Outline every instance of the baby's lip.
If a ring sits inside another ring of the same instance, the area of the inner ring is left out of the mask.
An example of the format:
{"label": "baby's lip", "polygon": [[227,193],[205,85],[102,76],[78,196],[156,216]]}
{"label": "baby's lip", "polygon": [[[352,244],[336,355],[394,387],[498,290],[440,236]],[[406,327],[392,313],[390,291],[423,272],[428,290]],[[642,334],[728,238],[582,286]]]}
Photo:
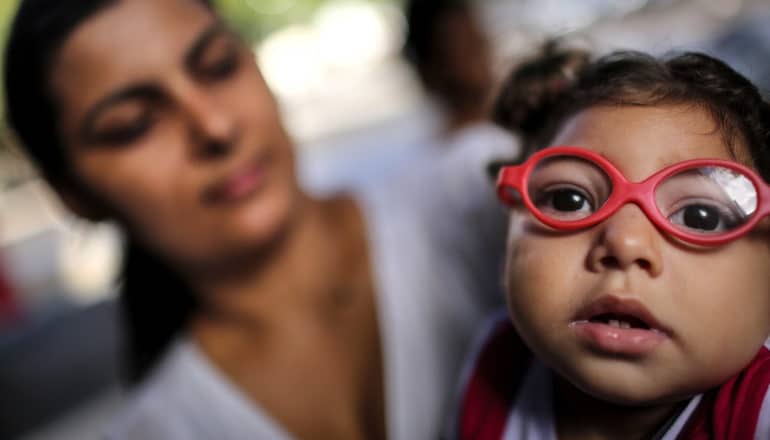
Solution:
{"label": "baby's lip", "polygon": [[671,335],[671,330],[661,323],[642,303],[635,299],[629,298],[623,298],[613,295],[604,295],[579,311],[575,319],[576,322],[603,322],[612,325],[618,325],[624,328],[631,328],[654,331],[663,333],[667,335]]}

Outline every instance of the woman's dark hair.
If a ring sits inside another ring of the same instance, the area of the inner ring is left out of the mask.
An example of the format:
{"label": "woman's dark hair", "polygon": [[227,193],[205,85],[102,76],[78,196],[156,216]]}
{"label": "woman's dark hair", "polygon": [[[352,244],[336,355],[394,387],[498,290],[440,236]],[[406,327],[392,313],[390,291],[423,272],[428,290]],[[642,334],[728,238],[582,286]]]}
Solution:
{"label": "woman's dark hair", "polygon": [[[71,183],[73,176],[60,135],[59,122],[59,110],[50,86],[51,70],[61,46],[79,25],[97,13],[121,0],[22,0],[13,22],[5,53],[4,83],[6,94],[6,112],[8,123],[17,135],[24,149],[50,183],[55,186]],[[123,273],[124,285],[120,296],[126,332],[125,338],[129,364],[127,374],[132,382],[141,378],[158,359],[174,336],[187,321],[195,306],[194,295],[153,255],[129,237],[126,262]],[[208,7],[212,8],[210,0],[197,0]]]}
{"label": "woman's dark hair", "polygon": [[[699,106],[710,113],[736,158],[756,168],[765,180],[770,181],[770,105],[763,98],[760,92],[750,81],[721,61],[701,53],[690,52],[659,58],[633,51],[615,52],[592,61],[587,51],[560,49],[555,42],[549,42],[540,55],[516,68],[505,83],[495,105],[494,118],[498,124],[516,133],[521,137],[526,155],[547,145],[565,120],[581,110],[594,106],[648,106],[685,104]],[[745,159],[735,148],[736,141],[744,141],[751,157]]]}

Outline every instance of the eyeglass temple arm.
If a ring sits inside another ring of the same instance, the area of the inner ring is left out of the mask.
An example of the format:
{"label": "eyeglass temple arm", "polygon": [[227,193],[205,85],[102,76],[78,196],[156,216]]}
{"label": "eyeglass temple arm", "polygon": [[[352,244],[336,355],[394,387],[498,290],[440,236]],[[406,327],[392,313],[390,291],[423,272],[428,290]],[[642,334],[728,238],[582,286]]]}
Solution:
{"label": "eyeglass temple arm", "polygon": [[511,191],[511,188],[516,189],[520,194],[522,190],[521,186],[522,186],[524,170],[524,166],[518,165],[513,166],[505,166],[499,169],[496,186],[498,195],[501,200],[510,205],[514,204],[516,202]]}
{"label": "eyeglass temple arm", "polygon": [[763,181],[765,180],[760,180],[759,197],[759,201],[767,201],[764,203],[759,203],[760,209],[758,213],[759,218],[761,218],[770,215],[770,203],[766,203],[770,202],[770,185]]}

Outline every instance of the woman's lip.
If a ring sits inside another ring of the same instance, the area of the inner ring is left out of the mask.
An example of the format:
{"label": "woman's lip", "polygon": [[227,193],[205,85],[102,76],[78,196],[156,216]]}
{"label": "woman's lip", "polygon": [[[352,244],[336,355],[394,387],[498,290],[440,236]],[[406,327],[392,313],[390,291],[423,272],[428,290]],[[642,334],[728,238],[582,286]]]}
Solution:
{"label": "woman's lip", "polygon": [[245,166],[210,185],[204,192],[204,199],[211,202],[220,203],[229,203],[238,201],[249,196],[260,187],[261,187],[265,179],[265,168],[260,160],[256,159],[251,161]]}

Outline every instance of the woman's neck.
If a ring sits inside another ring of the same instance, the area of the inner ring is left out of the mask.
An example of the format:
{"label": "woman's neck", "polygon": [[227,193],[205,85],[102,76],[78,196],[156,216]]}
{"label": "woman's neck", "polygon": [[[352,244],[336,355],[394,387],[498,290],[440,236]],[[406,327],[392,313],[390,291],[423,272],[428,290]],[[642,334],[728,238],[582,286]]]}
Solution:
{"label": "woman's neck", "polygon": [[298,438],[380,439],[385,437],[385,403],[383,381],[383,366],[374,285],[372,281],[364,222],[355,203],[351,199],[339,198],[321,202],[313,202],[294,218],[301,218],[258,269],[240,271],[229,277],[216,277],[199,283],[203,305],[189,326],[192,337],[211,361],[234,383]]}
{"label": "woman's neck", "polygon": [[366,240],[363,224],[354,202],[346,197],[320,201],[305,198],[299,213],[295,213],[296,222],[290,225],[280,239],[273,243],[268,252],[240,259],[246,262],[226,271],[200,271],[187,278],[202,299],[202,313],[215,317],[230,317],[263,325],[282,320],[287,313],[323,313],[338,306],[343,299],[348,282],[355,278],[356,267],[344,262]]}
{"label": "woman's neck", "polygon": [[554,386],[554,406],[558,436],[558,440],[596,440],[613,439],[644,440],[651,439],[671,418],[676,416],[682,409],[682,403],[666,404],[647,406],[621,406],[595,398],[583,392],[567,381],[555,375]]}

